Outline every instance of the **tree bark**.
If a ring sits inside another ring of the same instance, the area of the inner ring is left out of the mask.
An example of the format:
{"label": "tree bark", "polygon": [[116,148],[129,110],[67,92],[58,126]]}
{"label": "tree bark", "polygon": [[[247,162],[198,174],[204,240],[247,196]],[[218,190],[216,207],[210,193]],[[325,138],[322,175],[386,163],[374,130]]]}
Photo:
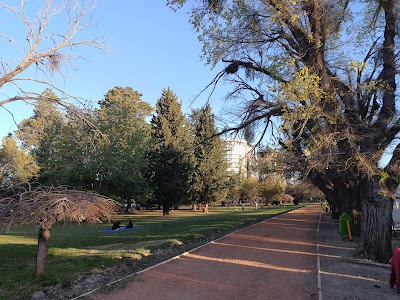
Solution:
{"label": "tree bark", "polygon": [[330,170],[324,174],[315,174],[309,178],[325,195],[329,203],[332,207],[332,218],[337,219],[344,213],[352,214],[353,209],[359,211],[361,210],[360,193],[360,185],[356,183],[357,178],[349,178],[350,170],[344,173],[336,172],[336,170]]}
{"label": "tree bark", "polygon": [[203,212],[208,213],[208,209],[209,207],[208,203],[205,203],[205,205],[203,211]]}
{"label": "tree bark", "polygon": [[46,229],[40,228],[38,236],[38,246],[37,251],[36,266],[35,277],[40,277],[44,275],[45,261],[46,258],[48,253],[48,245],[51,234],[49,229]]}
{"label": "tree bark", "polygon": [[369,259],[384,263],[388,263],[392,253],[392,248],[391,243],[392,233],[391,228],[392,218],[393,200],[386,194],[382,192],[382,188],[375,182],[371,180],[373,182],[367,182],[362,185],[361,192],[362,208],[361,231],[360,241],[356,251],[363,254]]}

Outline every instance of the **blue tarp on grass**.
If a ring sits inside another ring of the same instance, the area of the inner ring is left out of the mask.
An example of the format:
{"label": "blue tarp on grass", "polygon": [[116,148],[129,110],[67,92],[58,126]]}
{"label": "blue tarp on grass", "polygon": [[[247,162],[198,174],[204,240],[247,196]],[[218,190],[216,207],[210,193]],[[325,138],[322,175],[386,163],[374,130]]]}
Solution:
{"label": "blue tarp on grass", "polygon": [[136,229],[144,227],[139,225],[134,225],[133,228],[130,228],[122,227],[115,230],[109,229],[100,230],[99,232],[105,232],[109,233],[122,232]]}

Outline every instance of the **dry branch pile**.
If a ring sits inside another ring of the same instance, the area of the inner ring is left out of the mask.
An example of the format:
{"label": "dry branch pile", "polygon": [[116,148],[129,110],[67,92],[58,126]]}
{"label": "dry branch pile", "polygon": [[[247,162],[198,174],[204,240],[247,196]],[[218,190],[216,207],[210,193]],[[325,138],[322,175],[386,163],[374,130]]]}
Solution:
{"label": "dry branch pile", "polygon": [[109,220],[112,216],[116,214],[120,208],[120,204],[113,200],[91,191],[72,190],[66,187],[53,187],[38,185],[33,186],[27,183],[1,189],[0,192],[0,217],[2,220],[2,230],[8,230],[13,226],[29,224],[33,224],[42,229],[49,229],[54,223],[62,221],[66,222],[71,221],[76,222],[101,223],[103,219]]}

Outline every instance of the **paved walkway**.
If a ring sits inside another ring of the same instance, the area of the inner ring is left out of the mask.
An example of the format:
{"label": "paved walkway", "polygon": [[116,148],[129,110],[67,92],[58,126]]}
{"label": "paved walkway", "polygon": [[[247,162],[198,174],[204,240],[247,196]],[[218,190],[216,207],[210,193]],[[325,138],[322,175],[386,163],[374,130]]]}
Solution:
{"label": "paved walkway", "polygon": [[320,208],[319,204],[296,210],[231,234],[185,255],[139,274],[124,287],[114,289],[108,294],[100,294],[90,295],[90,299],[117,299],[121,300],[130,299],[175,299],[253,299],[319,299],[317,262],[316,231],[318,227],[320,215]]}
{"label": "paved walkway", "polygon": [[236,300],[279,299],[286,300],[305,299],[332,300],[353,300],[400,299],[399,295],[388,287],[389,266],[365,260],[357,260],[352,256],[358,242],[340,238],[338,220],[333,220],[330,215],[321,212],[320,204],[302,208],[241,230],[167,262],[146,270],[124,282],[124,286],[119,285],[107,293],[103,294],[98,292],[89,295],[87,299],[128,300],[134,299],[143,300],[172,300],[221,299]]}

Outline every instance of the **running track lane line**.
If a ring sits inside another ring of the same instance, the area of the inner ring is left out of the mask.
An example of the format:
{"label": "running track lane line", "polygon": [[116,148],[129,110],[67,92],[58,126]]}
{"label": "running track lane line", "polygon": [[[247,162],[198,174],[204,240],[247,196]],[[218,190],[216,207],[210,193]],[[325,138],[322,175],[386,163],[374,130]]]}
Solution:
{"label": "running track lane line", "polygon": [[321,220],[322,213],[320,213],[318,225],[316,233],[317,239],[316,243],[317,249],[317,276],[319,295],[319,300],[322,300],[322,292],[321,277],[320,262],[319,239],[319,235]]}

